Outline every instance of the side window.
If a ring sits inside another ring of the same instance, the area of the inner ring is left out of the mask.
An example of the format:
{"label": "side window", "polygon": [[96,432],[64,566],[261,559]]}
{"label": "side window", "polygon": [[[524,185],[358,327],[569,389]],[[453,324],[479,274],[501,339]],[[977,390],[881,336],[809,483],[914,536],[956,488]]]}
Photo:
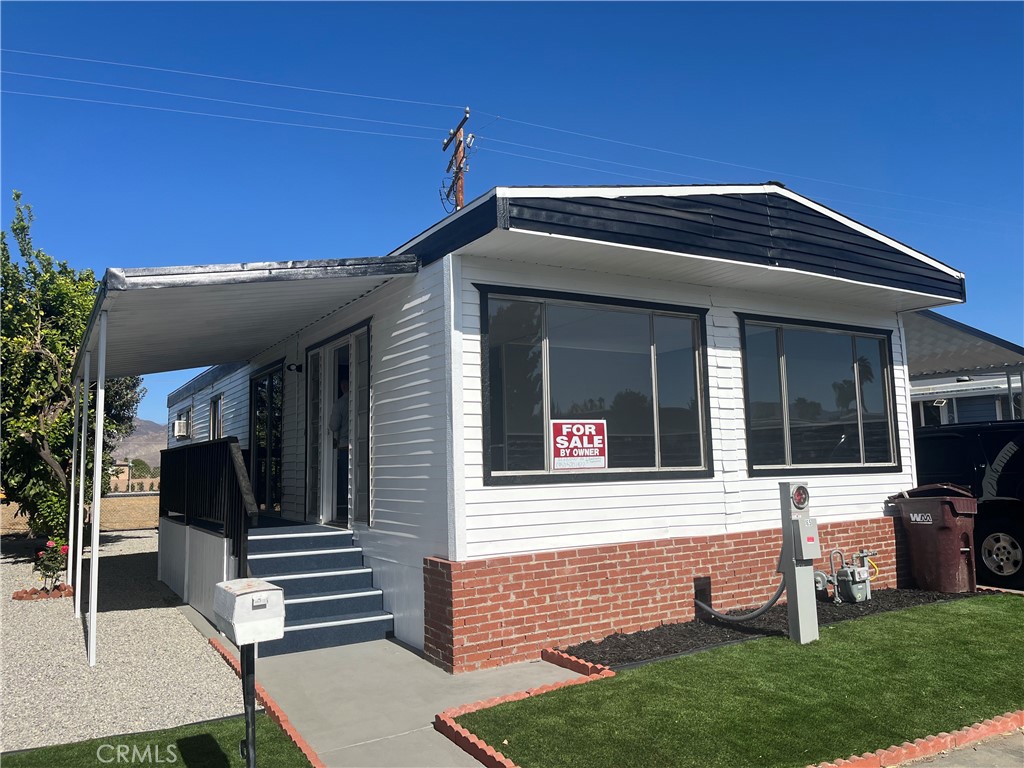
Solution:
{"label": "side window", "polygon": [[209,413],[209,439],[212,440],[223,437],[223,422],[222,405],[223,399],[220,394],[211,399]]}
{"label": "side window", "polygon": [[744,356],[744,376],[746,401],[748,461],[751,473],[766,475],[801,467],[838,468],[895,467],[894,411],[890,394],[892,377],[889,339],[884,332],[741,316]]}

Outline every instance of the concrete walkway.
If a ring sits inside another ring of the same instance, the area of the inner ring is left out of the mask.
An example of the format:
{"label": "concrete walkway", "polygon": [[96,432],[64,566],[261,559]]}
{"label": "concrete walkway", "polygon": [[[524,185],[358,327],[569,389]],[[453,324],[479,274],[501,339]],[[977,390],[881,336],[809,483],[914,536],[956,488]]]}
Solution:
{"label": "concrete walkway", "polygon": [[992,737],[980,742],[934,756],[923,758],[904,764],[908,768],[1019,768],[1024,765],[1024,731],[1018,730],[1013,733]]}
{"label": "concrete walkway", "polygon": [[575,677],[574,673],[542,661],[523,663],[453,676],[446,673],[397,643],[385,640],[273,657],[257,660],[257,678],[326,765],[332,768],[426,768],[479,767],[479,763],[433,729],[433,717],[444,709]]}
{"label": "concrete walkway", "polygon": [[[480,764],[432,728],[434,715],[449,708],[578,676],[541,660],[454,676],[446,674],[397,642],[383,640],[257,660],[257,678],[328,768],[479,768]],[[958,749],[903,764],[931,768],[1022,768],[1024,764],[1024,731],[1020,730]],[[217,636],[237,657],[237,650],[190,606],[179,608],[205,637]]]}

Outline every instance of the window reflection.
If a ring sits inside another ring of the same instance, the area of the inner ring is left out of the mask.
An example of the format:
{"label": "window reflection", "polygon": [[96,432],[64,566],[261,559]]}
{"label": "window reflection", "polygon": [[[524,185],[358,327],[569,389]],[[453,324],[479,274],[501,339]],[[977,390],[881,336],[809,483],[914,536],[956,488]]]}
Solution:
{"label": "window reflection", "polygon": [[860,462],[860,438],[857,408],[857,387],[853,367],[851,338],[845,334],[788,328],[783,331],[792,459],[793,464],[827,464]]}
{"label": "window reflection", "polygon": [[550,304],[547,308],[551,399],[550,411],[552,419],[607,419],[609,468],[655,466],[654,416],[649,313],[614,311]]}
{"label": "window reflection", "polygon": [[551,420],[603,420],[607,423],[608,469],[700,468],[705,465],[697,319],[640,309],[573,304],[565,302],[489,297],[487,304],[487,338],[489,446],[490,466],[494,472],[551,471],[550,459],[546,454],[546,428]]}
{"label": "window reflection", "polygon": [[541,330],[541,305],[537,303],[496,299],[489,302],[488,344],[490,387],[491,467],[496,471],[526,471],[544,468],[544,431],[542,407],[543,396]]}
{"label": "window reflection", "polygon": [[747,324],[746,329],[746,350],[747,404],[749,425],[748,438],[748,450],[751,462],[756,465],[780,465],[786,463],[785,440],[780,374],[780,354],[777,328]]}
{"label": "window reflection", "polygon": [[888,342],[883,338],[840,331],[778,325],[759,322],[744,322],[746,392],[748,417],[748,453],[751,466],[826,465],[892,463],[894,459]]}
{"label": "window reflection", "polygon": [[701,408],[698,396],[696,353],[696,322],[691,319],[656,314],[654,318],[660,440],[661,466],[689,467],[701,466],[700,414]]}

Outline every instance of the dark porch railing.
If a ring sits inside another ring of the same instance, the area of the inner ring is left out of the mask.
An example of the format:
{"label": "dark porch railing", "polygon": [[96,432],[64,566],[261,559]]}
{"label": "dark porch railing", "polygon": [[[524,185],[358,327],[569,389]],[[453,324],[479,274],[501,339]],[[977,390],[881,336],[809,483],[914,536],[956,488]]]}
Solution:
{"label": "dark porch railing", "polygon": [[247,576],[247,530],[256,521],[258,512],[249,478],[244,454],[235,436],[221,439],[181,446],[161,451],[161,478],[159,516],[182,515],[186,525],[198,525],[219,530],[231,543],[231,554],[237,558],[239,579]]}

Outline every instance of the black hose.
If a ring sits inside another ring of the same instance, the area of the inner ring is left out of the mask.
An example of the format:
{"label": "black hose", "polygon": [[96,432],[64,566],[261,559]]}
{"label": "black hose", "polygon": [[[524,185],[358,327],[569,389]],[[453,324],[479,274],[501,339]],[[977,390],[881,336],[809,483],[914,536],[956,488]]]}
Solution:
{"label": "black hose", "polygon": [[775,605],[785,590],[785,578],[784,575],[777,589],[767,603],[759,608],[750,613],[736,616],[732,616],[721,613],[715,610],[708,605],[696,599],[694,601],[697,606],[719,619],[729,622],[741,622],[755,619],[762,615]]}

